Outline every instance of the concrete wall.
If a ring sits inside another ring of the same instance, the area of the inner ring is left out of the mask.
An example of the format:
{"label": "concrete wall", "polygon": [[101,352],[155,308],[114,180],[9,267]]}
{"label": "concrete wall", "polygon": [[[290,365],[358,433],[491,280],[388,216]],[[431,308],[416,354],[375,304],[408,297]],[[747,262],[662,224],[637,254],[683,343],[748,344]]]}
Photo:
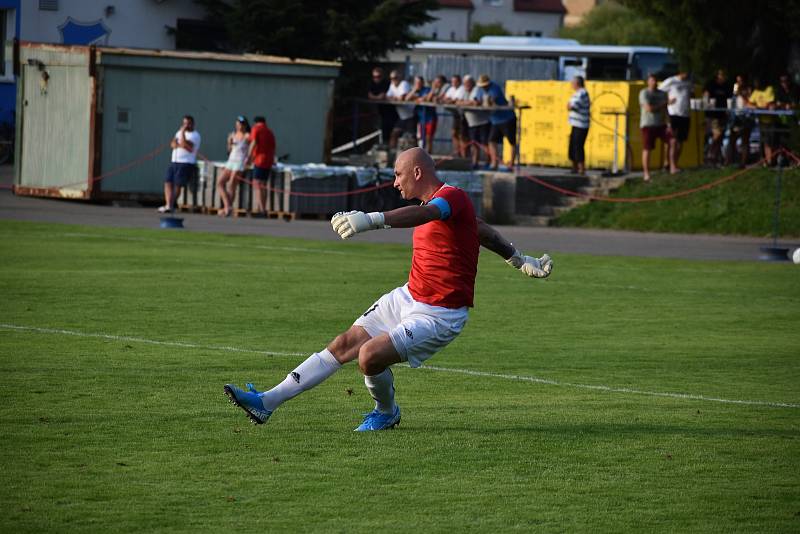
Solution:
{"label": "concrete wall", "polygon": [[567,11],[564,21],[564,26],[573,27],[581,23],[584,16],[601,2],[597,0],[563,0],[563,3]]}
{"label": "concrete wall", "polygon": [[[167,31],[167,26],[175,28],[178,18],[199,19],[204,17],[204,10],[192,0],[171,0],[160,2],[153,0],[57,0],[58,10],[40,10],[39,0],[0,0],[0,10],[14,10],[6,28],[6,38],[12,41],[15,37],[25,41],[49,43],[90,44],[124,47],[161,49],[169,50],[175,49],[175,36]],[[11,56],[7,53],[5,71],[0,77],[0,122],[13,123],[16,106],[16,81],[11,70]],[[106,6],[113,6],[114,12],[106,15]]]}
{"label": "concrete wall", "polygon": [[[21,39],[29,41],[51,43],[80,44],[95,44],[108,46],[162,49],[175,49],[175,37],[167,31],[166,25],[175,29],[177,18],[202,19],[205,11],[192,0],[170,0],[162,2],[151,0],[107,0],[103,1],[81,0],[58,0],[58,11],[40,10],[38,0],[26,0],[22,2]],[[63,31],[70,19],[77,23],[91,26],[86,28],[74,28],[72,32],[67,31],[67,36],[86,37],[85,42],[67,42]],[[106,6],[113,6],[113,13],[106,13]]]}
{"label": "concrete wall", "polygon": [[424,36],[426,39],[444,41],[467,41],[469,37],[470,13],[469,9],[461,9],[443,8],[430,13],[437,19],[429,23],[414,29],[415,33]]}
{"label": "concrete wall", "polygon": [[513,35],[526,35],[546,37],[556,37],[563,22],[561,14],[514,11],[513,0],[496,0],[492,2],[487,2],[483,0],[473,0],[473,9],[442,8],[430,13],[436,20],[414,29],[415,32],[426,39],[442,41],[468,41],[471,27],[476,23],[485,24],[499,23]]}
{"label": "concrete wall", "polygon": [[476,8],[472,15],[472,24],[487,24],[499,22],[513,35],[527,35],[547,37],[556,37],[559,29],[562,24],[562,14],[513,11],[513,0],[503,0],[496,5],[491,5],[476,1]]}

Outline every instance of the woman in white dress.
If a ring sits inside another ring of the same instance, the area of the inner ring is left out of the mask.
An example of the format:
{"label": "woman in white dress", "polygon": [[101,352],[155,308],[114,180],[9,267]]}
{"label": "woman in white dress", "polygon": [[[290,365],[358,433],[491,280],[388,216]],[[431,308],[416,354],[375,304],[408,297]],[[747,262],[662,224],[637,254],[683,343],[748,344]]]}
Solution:
{"label": "woman in white dress", "polygon": [[231,215],[233,201],[238,183],[241,179],[245,168],[249,146],[249,138],[250,126],[245,116],[238,116],[235,123],[235,130],[229,134],[227,141],[227,148],[229,156],[224,169],[217,180],[217,190],[223,203],[223,209],[218,212],[219,216],[226,217]]}

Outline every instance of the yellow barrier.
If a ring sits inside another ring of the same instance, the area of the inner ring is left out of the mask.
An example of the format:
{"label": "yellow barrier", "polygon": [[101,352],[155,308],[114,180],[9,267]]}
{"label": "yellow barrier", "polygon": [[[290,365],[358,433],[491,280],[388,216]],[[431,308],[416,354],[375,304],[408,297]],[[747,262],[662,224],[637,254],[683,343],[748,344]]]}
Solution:
{"label": "yellow barrier", "polygon": [[[506,81],[506,94],[509,98],[513,96],[517,103],[531,106],[522,113],[520,154],[521,162],[528,165],[571,166],[568,156],[568,145],[571,128],[568,123],[567,103],[572,93],[569,82],[551,81]],[[627,111],[627,118],[619,115],[617,154],[619,169],[623,168],[626,161],[625,137],[628,133],[628,163],[631,169],[641,170],[641,157],[642,139],[639,127],[640,111],[638,100],[639,93],[646,85],[642,82],[621,82],[587,81],[586,86],[591,102],[591,123],[585,146],[587,168],[611,169],[614,157],[614,115],[606,113],[616,111]],[[702,114],[693,113],[688,140],[684,143],[679,166],[691,167],[702,164],[703,137],[705,128]],[[652,159],[654,169],[666,160],[666,148],[658,141]],[[510,158],[510,147],[506,141],[504,148],[505,159]]]}

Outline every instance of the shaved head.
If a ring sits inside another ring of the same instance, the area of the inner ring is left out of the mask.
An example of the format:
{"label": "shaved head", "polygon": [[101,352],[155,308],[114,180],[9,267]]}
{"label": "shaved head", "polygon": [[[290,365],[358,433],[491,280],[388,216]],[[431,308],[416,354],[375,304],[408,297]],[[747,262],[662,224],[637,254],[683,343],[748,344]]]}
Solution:
{"label": "shaved head", "polygon": [[414,147],[403,152],[397,157],[396,166],[401,165],[409,165],[412,167],[418,167],[426,174],[435,174],[435,163],[429,154],[423,149],[418,147]]}
{"label": "shaved head", "polygon": [[395,162],[395,186],[405,199],[418,198],[426,201],[428,193],[432,194],[441,184],[436,177],[435,163],[429,154],[422,148],[417,147],[406,150],[398,155]]}

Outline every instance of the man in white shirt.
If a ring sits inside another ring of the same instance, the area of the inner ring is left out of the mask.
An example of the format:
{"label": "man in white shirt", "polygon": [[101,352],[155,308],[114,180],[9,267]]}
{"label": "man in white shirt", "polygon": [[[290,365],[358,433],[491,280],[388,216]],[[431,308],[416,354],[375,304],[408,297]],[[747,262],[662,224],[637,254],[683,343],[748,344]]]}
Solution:
{"label": "man in white shirt", "polygon": [[202,137],[194,128],[194,120],[192,116],[186,114],[183,118],[181,127],[176,133],[170,144],[172,149],[171,162],[166,175],[164,187],[165,205],[158,208],[159,213],[169,213],[173,212],[181,189],[192,179],[196,170],[197,155]]}
{"label": "man in white shirt", "polygon": [[[396,106],[398,120],[391,134],[389,142],[390,148],[396,148],[399,137],[406,132],[414,134],[416,131],[416,125],[414,119],[414,104],[405,106]],[[394,101],[404,101],[405,95],[411,91],[411,87],[409,83],[401,78],[399,71],[393,69],[390,73],[390,86],[386,93],[387,100]]]}
{"label": "man in white shirt", "polygon": [[[467,144],[469,140],[468,133],[468,128],[463,115],[460,110],[455,109],[451,111],[453,124],[452,129],[452,147],[458,153],[461,158],[466,157]],[[448,104],[455,104],[462,100],[466,99],[468,95],[462,83],[461,75],[456,74],[451,77],[451,83],[444,95],[444,102]]]}
{"label": "man in white shirt", "polygon": [[686,71],[666,79],[659,85],[659,89],[667,93],[668,99],[667,109],[669,117],[671,134],[669,144],[669,155],[671,174],[678,172],[677,164],[680,157],[682,145],[688,138],[690,126],[690,100],[692,92],[692,84]]}

